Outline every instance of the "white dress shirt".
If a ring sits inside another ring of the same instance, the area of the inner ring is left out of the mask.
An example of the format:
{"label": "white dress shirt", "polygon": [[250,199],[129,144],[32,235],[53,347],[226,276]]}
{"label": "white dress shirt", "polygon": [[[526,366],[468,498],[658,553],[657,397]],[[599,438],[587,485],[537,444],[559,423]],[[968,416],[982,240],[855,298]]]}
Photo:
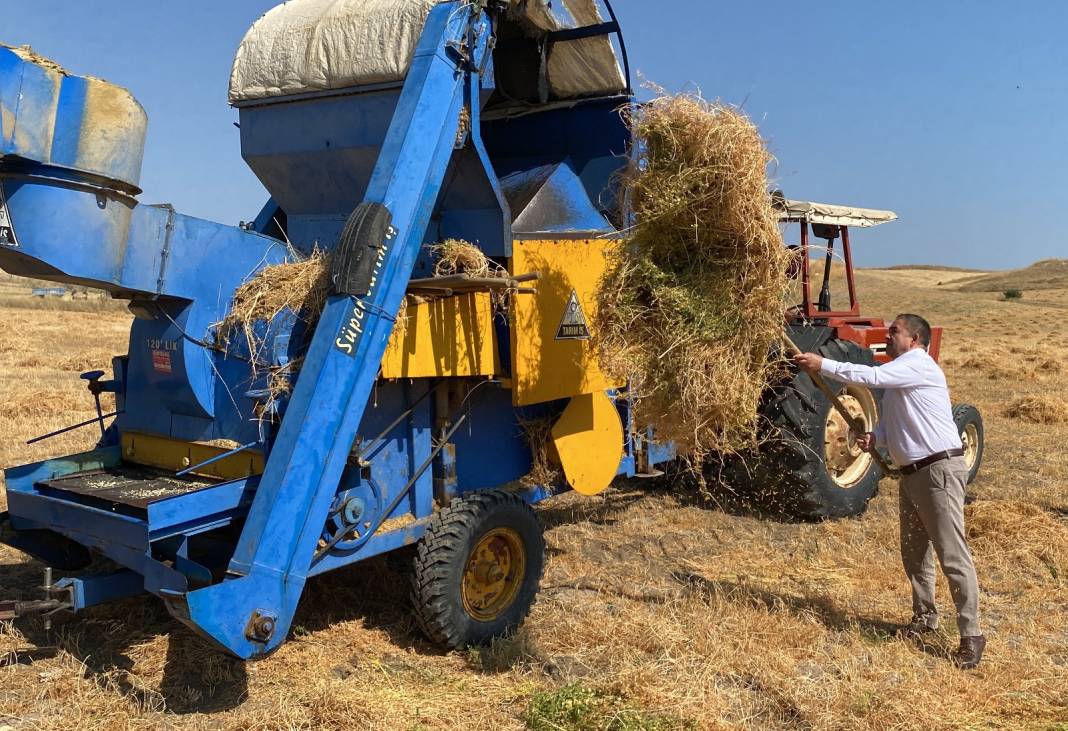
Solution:
{"label": "white dress shirt", "polygon": [[899,467],[916,462],[938,452],[962,448],[962,442],[952,416],[952,407],[944,373],[924,349],[918,347],[903,354],[886,364],[875,367],[823,359],[820,371],[823,375],[846,383],[862,385],[883,390],[881,419],[875,430],[876,442],[886,446],[895,465]]}

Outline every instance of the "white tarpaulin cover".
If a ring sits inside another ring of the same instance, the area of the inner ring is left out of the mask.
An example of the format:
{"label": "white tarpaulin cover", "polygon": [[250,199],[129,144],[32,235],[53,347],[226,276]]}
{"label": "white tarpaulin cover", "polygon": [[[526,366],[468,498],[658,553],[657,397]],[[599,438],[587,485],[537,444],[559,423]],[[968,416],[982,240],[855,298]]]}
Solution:
{"label": "white tarpaulin cover", "polygon": [[[555,44],[548,59],[548,77],[553,97],[570,98],[613,94],[624,90],[627,85],[610,39],[606,35]],[[524,13],[527,19],[543,30],[552,31],[595,25],[605,21],[595,0],[555,0],[513,0],[516,12]]]}
{"label": "white tarpaulin cover", "polygon": [[860,227],[872,227],[898,219],[897,214],[891,211],[878,210],[777,198],[773,202],[780,212],[779,220],[796,219],[804,219],[811,223]]}
{"label": "white tarpaulin cover", "polygon": [[[430,10],[440,0],[290,0],[268,11],[247,33],[238,50],[231,73],[229,98],[231,103],[310,92],[403,80]],[[547,65],[550,88],[555,98],[569,98],[617,93],[627,87],[616,54],[608,36],[555,43]],[[512,16],[522,16],[546,32],[604,22],[595,0],[513,0]]]}

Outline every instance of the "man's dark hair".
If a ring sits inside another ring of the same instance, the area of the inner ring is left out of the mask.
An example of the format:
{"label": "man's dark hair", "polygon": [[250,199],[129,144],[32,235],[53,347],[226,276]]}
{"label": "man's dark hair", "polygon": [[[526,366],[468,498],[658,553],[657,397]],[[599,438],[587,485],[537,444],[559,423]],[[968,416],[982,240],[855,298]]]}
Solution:
{"label": "man's dark hair", "polygon": [[894,319],[903,321],[910,334],[917,338],[921,345],[926,348],[930,345],[931,335],[931,328],[929,324],[923,317],[913,314],[900,314]]}

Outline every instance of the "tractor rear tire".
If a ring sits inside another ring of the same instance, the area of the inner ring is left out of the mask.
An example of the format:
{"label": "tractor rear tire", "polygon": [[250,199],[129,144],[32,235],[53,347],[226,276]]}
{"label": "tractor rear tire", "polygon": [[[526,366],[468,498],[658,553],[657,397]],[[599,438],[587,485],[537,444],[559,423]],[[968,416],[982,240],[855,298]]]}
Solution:
{"label": "tractor rear tire", "polygon": [[960,404],[953,407],[953,418],[962,440],[965,461],[968,467],[968,474],[967,483],[971,483],[975,478],[980,468],[984,452],[984,427],[981,415],[977,408],[968,404]]}
{"label": "tractor rear tire", "polygon": [[[874,458],[855,447],[844,421],[807,373],[797,372],[787,381],[765,394],[761,412],[767,424],[764,444],[758,451],[735,460],[729,473],[735,488],[741,487],[746,494],[764,507],[795,518],[818,520],[857,516],[864,512],[869,502],[877,493],[882,470]],[[882,396],[881,391],[825,379],[851,412],[864,418],[870,432],[878,421]],[[874,353],[850,341],[834,339],[817,348],[820,354],[835,361],[874,365]]]}
{"label": "tractor rear tire", "polygon": [[527,615],[537,594],[544,565],[545,545],[542,528],[532,509],[518,496],[502,490],[488,490],[457,498],[437,514],[416,548],[411,577],[411,597],[417,623],[429,639],[451,649],[484,644],[515,629]]}

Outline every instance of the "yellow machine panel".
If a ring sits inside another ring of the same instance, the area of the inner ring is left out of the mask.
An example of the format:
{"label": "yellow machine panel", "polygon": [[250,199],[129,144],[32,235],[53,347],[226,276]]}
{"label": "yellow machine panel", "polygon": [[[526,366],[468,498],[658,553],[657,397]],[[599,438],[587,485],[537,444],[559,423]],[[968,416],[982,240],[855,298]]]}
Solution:
{"label": "yellow machine panel", "polygon": [[603,392],[574,396],[552,428],[553,442],[568,484],[577,492],[584,495],[597,495],[608,487],[616,475],[623,455],[624,435],[622,423],[613,401]]}
{"label": "yellow machine panel", "polygon": [[405,325],[394,332],[382,360],[382,377],[389,379],[431,377],[491,376],[500,370],[493,325],[491,301],[489,293],[473,293],[444,298],[407,306]]}
{"label": "yellow machine panel", "polygon": [[[201,463],[230,451],[226,448],[134,432],[124,432],[121,438],[121,448],[125,461],[176,472]],[[262,474],[264,467],[263,455],[259,451],[247,450],[197,469],[194,474],[228,480]]]}
{"label": "yellow machine panel", "polygon": [[588,240],[514,241],[510,272],[515,275],[538,271],[537,294],[513,297],[512,324],[513,400],[516,405],[527,405],[620,387],[624,384],[611,381],[601,372],[592,342],[596,312],[596,290],[607,266],[606,253],[619,242],[609,239]]}

